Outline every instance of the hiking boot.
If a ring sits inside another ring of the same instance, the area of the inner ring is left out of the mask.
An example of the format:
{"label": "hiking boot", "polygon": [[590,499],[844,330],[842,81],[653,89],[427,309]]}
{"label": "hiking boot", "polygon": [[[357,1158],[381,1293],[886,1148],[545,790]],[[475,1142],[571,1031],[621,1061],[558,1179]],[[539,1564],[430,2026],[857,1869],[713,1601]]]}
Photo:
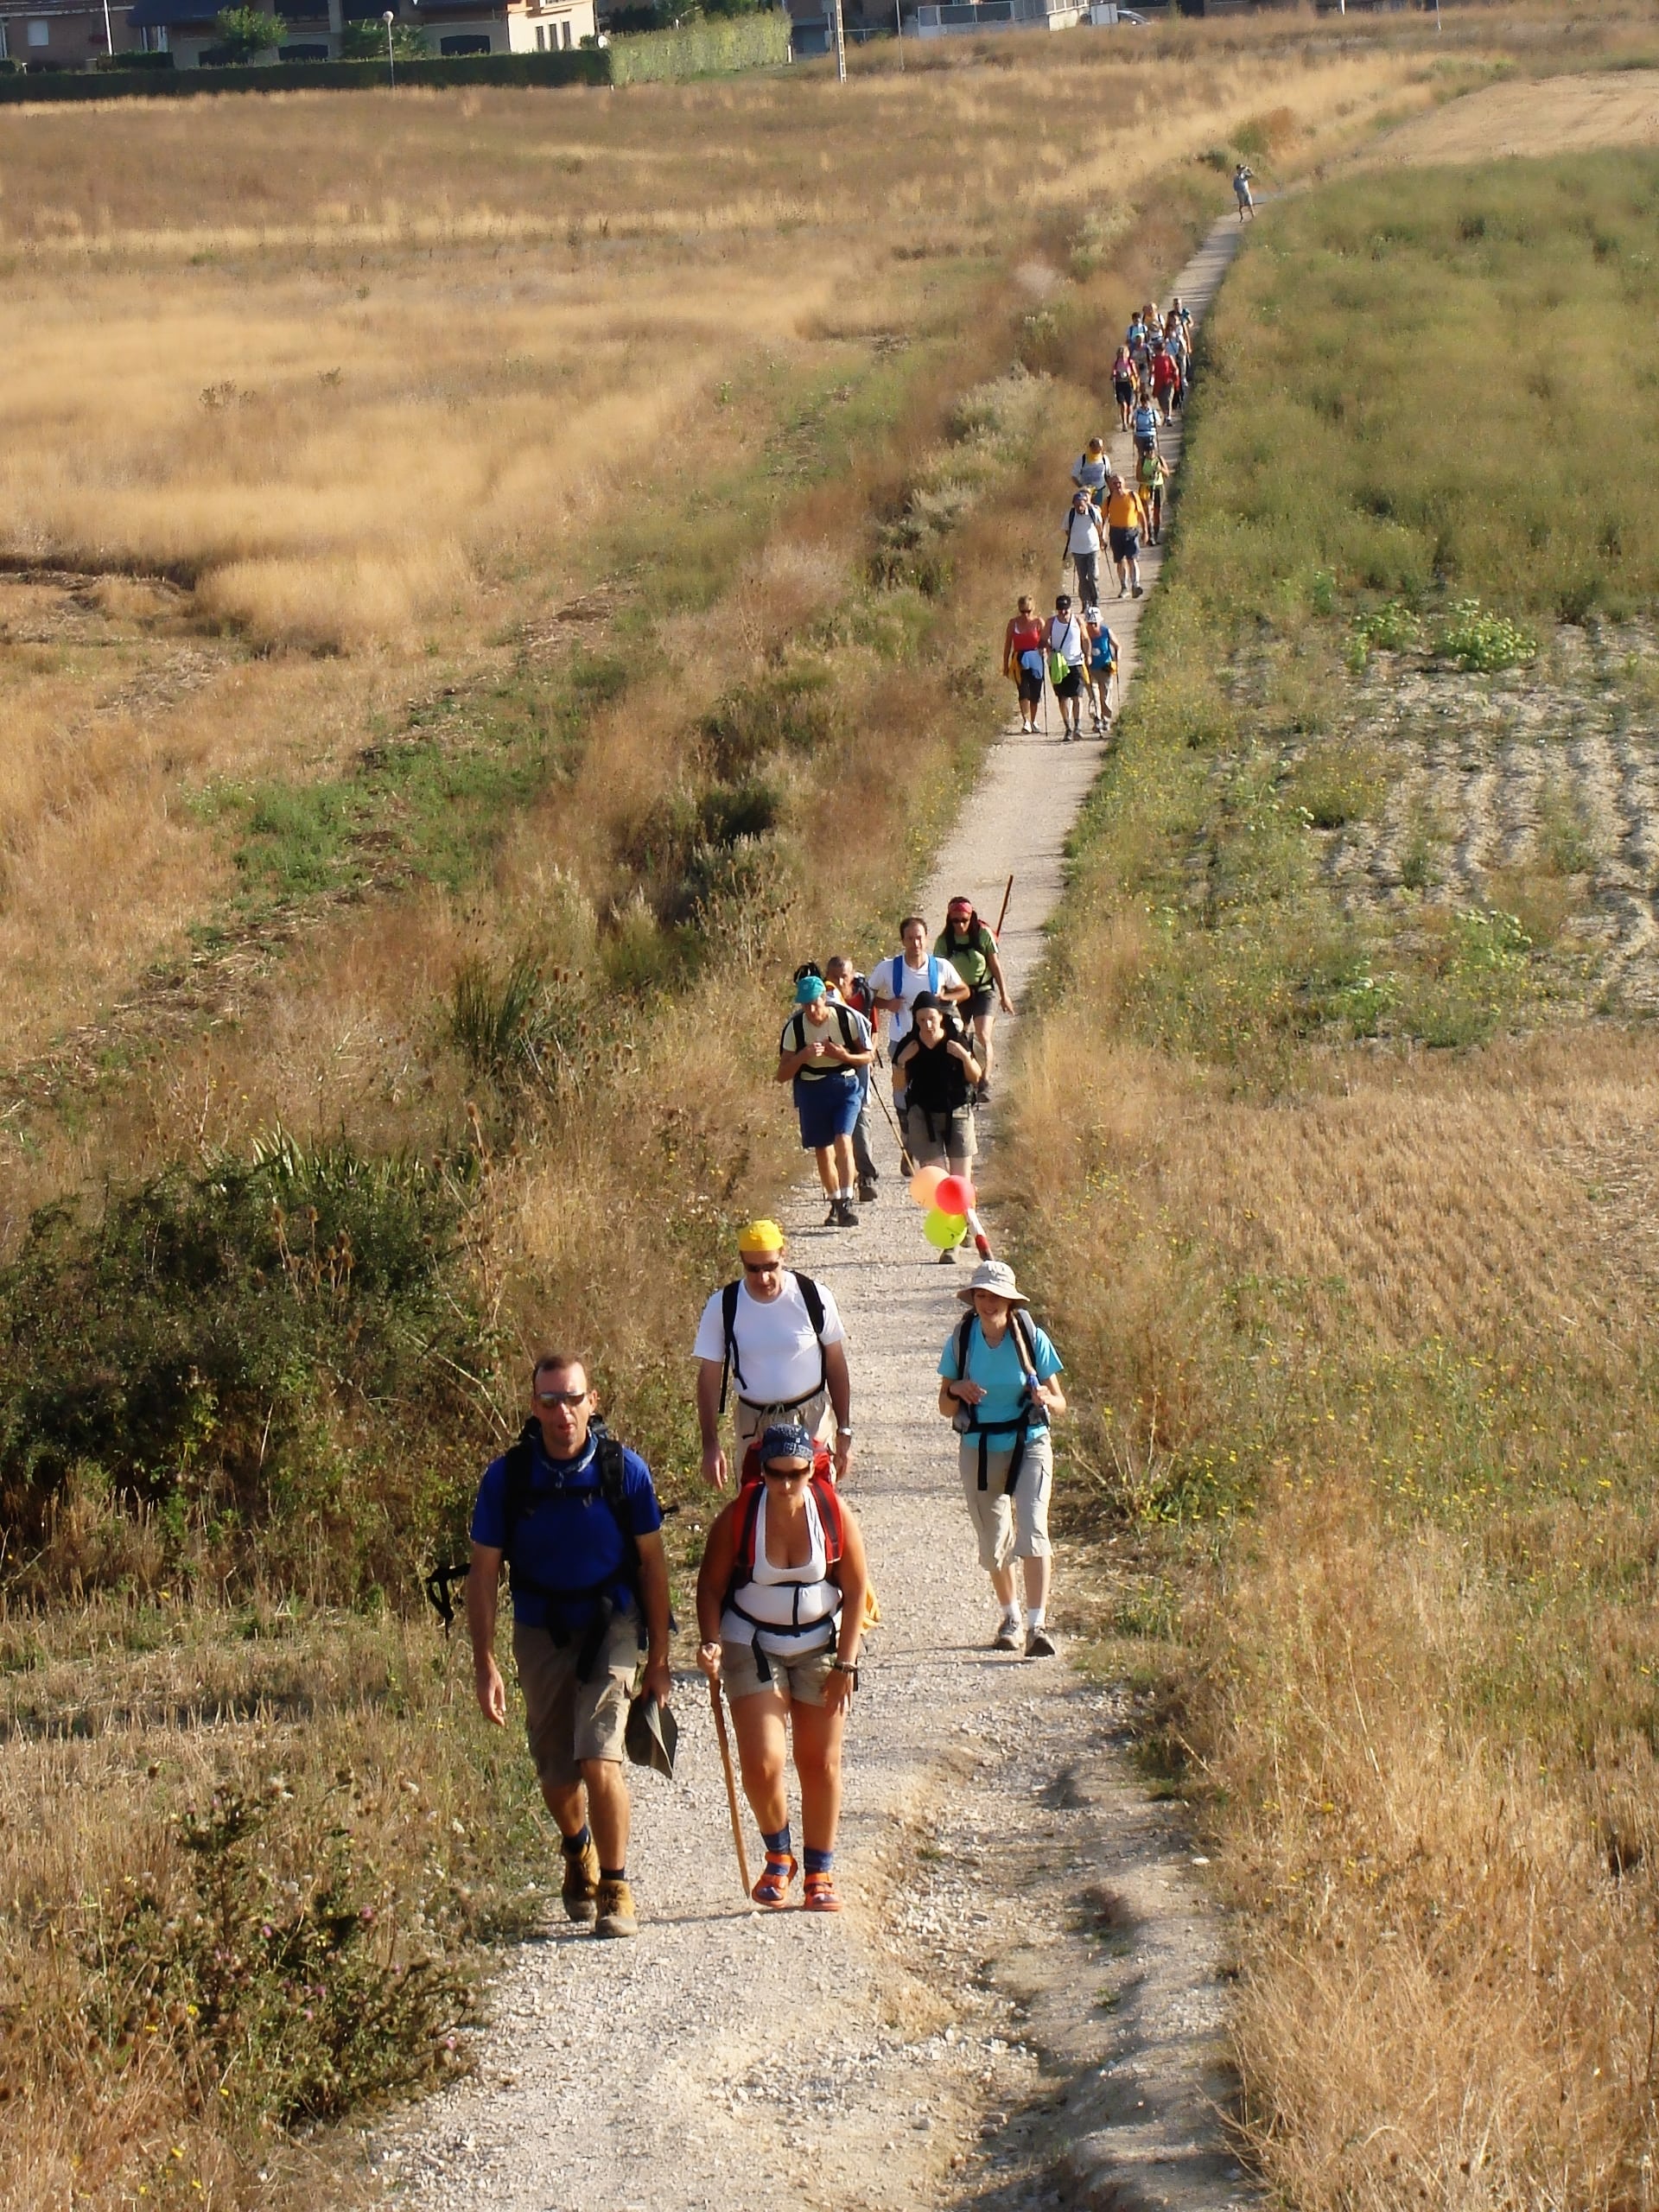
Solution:
{"label": "hiking boot", "polygon": [[938,1257],[938,1264],[954,1266],[957,1262],[957,1255],[954,1249],[947,1249],[940,1251]]}
{"label": "hiking boot", "polygon": [[597,1889],[594,1933],[597,1937],[631,1937],[637,1935],[639,1925],[629,1883],[626,1878],[613,1880],[601,1880]]}
{"label": "hiking boot", "polygon": [[988,1104],[990,1101],[992,1094],[990,1080],[985,1077],[977,1087],[975,1102],[976,1105]]}
{"label": "hiking boot", "polygon": [[861,1224],[852,1202],[847,1198],[837,1201],[839,1225],[845,1227],[861,1227]]}
{"label": "hiking boot", "polygon": [[597,1850],[591,1838],[579,1854],[564,1853],[561,1897],[569,1920],[580,1924],[592,1923],[597,1912],[596,1899],[600,1879],[600,1863]]}
{"label": "hiking boot", "polygon": [[841,1202],[837,1199],[830,1199],[823,1226],[828,1227],[840,1226],[842,1220]]}
{"label": "hiking boot", "polygon": [[1030,1630],[1026,1641],[1025,1655],[1027,1659],[1056,1656],[1056,1647],[1046,1626],[1039,1626]]}
{"label": "hiking boot", "polygon": [[871,1204],[876,1202],[879,1195],[876,1181],[873,1178],[861,1180],[858,1185],[858,1200],[860,1204]]}
{"label": "hiking boot", "polygon": [[1020,1637],[1018,1623],[1009,1618],[1001,1624],[991,1647],[994,1650],[1012,1652],[1020,1649]]}
{"label": "hiking boot", "polygon": [[1137,584],[1132,588],[1132,596],[1137,600],[1143,595],[1143,586]]}

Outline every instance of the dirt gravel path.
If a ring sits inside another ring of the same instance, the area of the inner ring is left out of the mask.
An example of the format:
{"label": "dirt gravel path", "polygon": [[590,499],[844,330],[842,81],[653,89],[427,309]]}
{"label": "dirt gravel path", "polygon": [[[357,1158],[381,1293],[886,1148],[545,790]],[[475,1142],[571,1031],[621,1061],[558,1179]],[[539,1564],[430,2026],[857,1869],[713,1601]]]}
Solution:
{"label": "dirt gravel path", "polygon": [[[738,1890],[714,1738],[700,1677],[682,1681],[679,1777],[639,1782],[631,1866],[644,1921],[638,1942],[606,1945],[557,1923],[505,1961],[477,2074],[365,2142],[370,2167],[389,2191],[435,2212],[481,2204],[509,2212],[799,2212],[799,2208],[1013,2207],[1030,2202],[1219,2208],[1243,2186],[1219,2135],[1224,1960],[1177,1815],[1135,1781],[1120,1750],[1126,1714],[1116,1694],[1080,1684],[1064,1660],[1029,1662],[988,1651],[994,1614],[957,1491],[953,1440],[935,1412],[935,1367],[967,1270],[937,1264],[886,1141],[882,1195],[855,1233],[820,1229],[823,1202],[802,1189],[788,1212],[794,1261],[835,1287],[850,1336],[859,1452],[852,1487],[885,1612],[849,1733],[840,1919],[753,1911]],[[1043,927],[1060,893],[1065,838],[1099,765],[1100,747],[1010,734],[994,751],[923,900],[932,922],[957,888],[993,914],[1007,875],[1016,878],[1002,950],[1015,997],[1043,954]],[[1236,243],[1232,221],[1220,224],[1179,279],[1178,290],[1202,315]],[[1140,606],[1113,601],[1128,677]]]}

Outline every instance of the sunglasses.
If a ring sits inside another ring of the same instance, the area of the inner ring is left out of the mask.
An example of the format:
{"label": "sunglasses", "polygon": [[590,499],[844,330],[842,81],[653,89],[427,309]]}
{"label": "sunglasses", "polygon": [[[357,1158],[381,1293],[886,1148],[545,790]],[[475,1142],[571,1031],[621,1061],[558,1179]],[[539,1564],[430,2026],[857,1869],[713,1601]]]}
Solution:
{"label": "sunglasses", "polygon": [[744,1273],[750,1274],[760,1275],[778,1272],[781,1266],[781,1256],[759,1261],[751,1261],[746,1258],[742,1263]]}
{"label": "sunglasses", "polygon": [[538,1391],[534,1392],[534,1402],[542,1407],[550,1408],[577,1408],[584,1403],[588,1394],[585,1391]]}
{"label": "sunglasses", "polygon": [[810,1472],[810,1463],[803,1462],[793,1465],[768,1463],[763,1466],[762,1472],[767,1478],[785,1481],[798,1479]]}

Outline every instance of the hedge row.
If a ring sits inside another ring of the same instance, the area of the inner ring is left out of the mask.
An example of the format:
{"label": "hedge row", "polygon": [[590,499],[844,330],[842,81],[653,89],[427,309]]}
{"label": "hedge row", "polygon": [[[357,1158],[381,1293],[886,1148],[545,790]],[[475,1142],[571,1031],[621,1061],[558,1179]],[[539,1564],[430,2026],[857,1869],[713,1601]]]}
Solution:
{"label": "hedge row", "polygon": [[[673,79],[785,63],[790,59],[789,20],[779,11],[769,10],[751,16],[708,22],[677,29],[616,38],[608,47],[547,53],[437,57],[396,62],[397,82],[407,86],[490,85],[554,86],[578,84],[601,86]],[[378,89],[387,85],[386,63],[377,61],[299,61],[186,70],[139,67],[86,73],[61,71],[0,75],[0,105],[134,97],[149,99],[300,89]]]}

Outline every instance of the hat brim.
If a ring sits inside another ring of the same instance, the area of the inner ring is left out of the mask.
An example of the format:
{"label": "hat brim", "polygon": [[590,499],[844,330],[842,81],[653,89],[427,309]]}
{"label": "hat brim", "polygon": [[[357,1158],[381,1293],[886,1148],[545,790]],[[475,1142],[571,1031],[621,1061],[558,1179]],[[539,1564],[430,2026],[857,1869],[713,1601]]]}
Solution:
{"label": "hat brim", "polygon": [[662,1706],[653,1694],[636,1697],[630,1704],[625,1733],[625,1748],[631,1763],[652,1769],[672,1780],[678,1731],[672,1711]]}
{"label": "hat brim", "polygon": [[[980,1286],[987,1294],[995,1296],[1012,1307],[1029,1308],[1030,1301],[1024,1294],[1016,1291],[1011,1294],[990,1290],[988,1286]],[[958,1302],[971,1307],[976,1292],[970,1286],[958,1291],[956,1294]]]}

